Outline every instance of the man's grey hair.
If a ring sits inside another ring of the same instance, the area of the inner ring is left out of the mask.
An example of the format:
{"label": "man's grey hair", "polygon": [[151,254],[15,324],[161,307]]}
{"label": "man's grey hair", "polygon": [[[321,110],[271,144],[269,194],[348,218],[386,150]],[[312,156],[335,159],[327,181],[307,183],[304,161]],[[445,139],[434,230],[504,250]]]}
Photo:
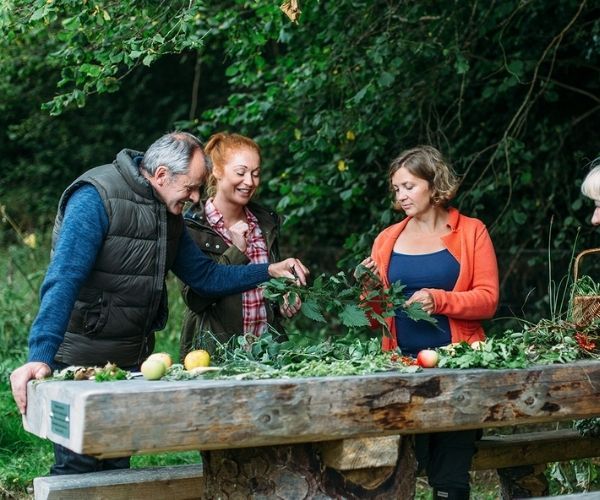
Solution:
{"label": "man's grey hair", "polygon": [[151,144],[146,151],[142,160],[141,167],[144,171],[153,176],[160,165],[165,166],[172,175],[188,174],[191,160],[194,153],[199,150],[204,157],[207,170],[210,172],[210,166],[204,153],[200,139],[189,133],[180,131],[176,131],[164,135]]}

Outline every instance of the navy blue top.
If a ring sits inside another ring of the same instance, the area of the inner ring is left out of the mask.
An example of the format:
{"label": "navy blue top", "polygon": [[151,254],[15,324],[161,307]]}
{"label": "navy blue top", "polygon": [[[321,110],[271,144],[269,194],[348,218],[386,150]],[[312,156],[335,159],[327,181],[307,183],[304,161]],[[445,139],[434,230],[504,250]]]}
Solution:
{"label": "navy blue top", "polygon": [[[388,274],[389,283],[399,281],[406,286],[403,291],[407,299],[415,292],[424,288],[435,288],[449,291],[453,289],[458,278],[460,267],[458,262],[446,248],[433,253],[416,255],[402,254],[393,252],[391,257]],[[395,321],[398,346],[404,355],[415,356],[422,349],[440,347],[451,343],[451,336],[448,318],[443,315],[432,315],[437,321],[436,325],[421,321],[416,322],[408,317],[403,309],[397,309]]]}

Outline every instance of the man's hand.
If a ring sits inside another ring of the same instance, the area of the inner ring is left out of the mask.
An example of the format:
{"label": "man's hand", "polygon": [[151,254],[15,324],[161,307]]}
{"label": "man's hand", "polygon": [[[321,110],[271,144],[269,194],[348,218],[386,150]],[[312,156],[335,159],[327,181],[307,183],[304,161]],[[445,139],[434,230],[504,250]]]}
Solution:
{"label": "man's hand", "polygon": [[269,265],[268,270],[269,275],[274,278],[284,277],[298,281],[302,286],[306,285],[306,279],[309,274],[309,270],[305,267],[299,259],[289,258],[283,261],[275,263]]}
{"label": "man's hand", "polygon": [[27,400],[27,384],[30,380],[37,379],[41,379],[47,376],[51,375],[51,369],[47,364],[40,362],[29,362],[14,370],[10,376],[10,380],[13,397],[22,415],[26,414]]}
{"label": "man's hand", "polygon": [[229,229],[229,231],[232,243],[243,253],[247,250],[247,239],[249,227],[247,223],[243,221],[239,221],[233,225]]}

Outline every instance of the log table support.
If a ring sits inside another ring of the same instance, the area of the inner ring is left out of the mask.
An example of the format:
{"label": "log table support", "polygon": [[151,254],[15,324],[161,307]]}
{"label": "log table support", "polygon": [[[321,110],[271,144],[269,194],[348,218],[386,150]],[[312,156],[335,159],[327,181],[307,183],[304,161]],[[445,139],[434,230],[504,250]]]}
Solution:
{"label": "log table support", "polygon": [[497,471],[500,484],[501,499],[530,498],[546,497],[549,493],[549,485],[545,475],[546,464],[531,465],[498,469]]}
{"label": "log table support", "polygon": [[398,440],[397,455],[398,459],[393,467],[366,468],[352,471],[339,471],[324,465],[317,447],[310,444],[289,445],[203,452],[204,482],[204,498],[263,498],[289,500],[316,499],[336,499],[340,498],[357,499],[413,498],[415,490],[416,464],[411,444],[412,438]]}

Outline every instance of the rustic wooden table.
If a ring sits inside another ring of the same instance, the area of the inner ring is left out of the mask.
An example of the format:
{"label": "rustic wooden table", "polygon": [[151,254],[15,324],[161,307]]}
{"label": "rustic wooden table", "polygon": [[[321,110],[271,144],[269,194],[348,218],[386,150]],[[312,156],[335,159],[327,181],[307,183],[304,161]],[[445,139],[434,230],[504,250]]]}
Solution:
{"label": "rustic wooden table", "polygon": [[[493,427],[574,419],[600,415],[600,361],[516,369],[494,370],[464,370],[428,369],[414,375],[389,372],[364,376],[242,381],[199,380],[179,382],[134,380],[99,383],[91,381],[30,383],[28,387],[28,410],[23,422],[27,430],[78,452],[103,457],[114,457],[138,453],[172,450],[206,450],[204,474],[209,492],[226,491],[225,480],[235,480],[237,490],[257,491],[256,478],[261,475],[267,478],[275,468],[281,477],[281,466],[290,473],[286,480],[292,485],[294,475],[302,476],[308,490],[327,491],[333,496],[348,487],[343,478],[325,477],[319,460],[322,443],[318,447],[310,444],[347,438]],[[391,474],[384,485],[388,493],[401,491],[403,482],[412,480],[410,474]]]}

